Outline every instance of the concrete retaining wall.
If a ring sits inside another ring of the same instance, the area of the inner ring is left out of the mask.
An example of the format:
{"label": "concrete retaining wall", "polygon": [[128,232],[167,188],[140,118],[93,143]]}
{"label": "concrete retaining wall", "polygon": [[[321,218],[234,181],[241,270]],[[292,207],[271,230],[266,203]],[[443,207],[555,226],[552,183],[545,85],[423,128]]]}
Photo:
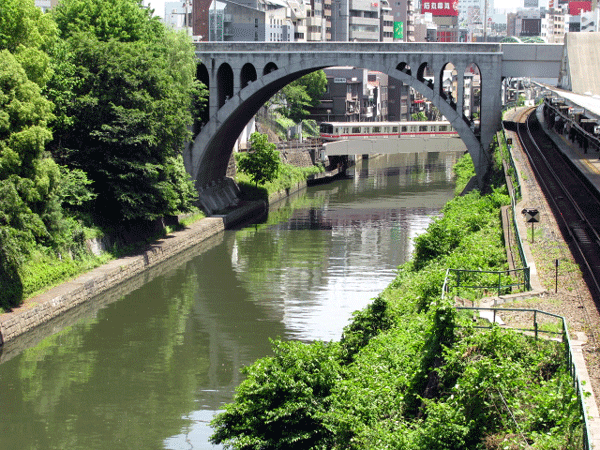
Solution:
{"label": "concrete retaining wall", "polygon": [[136,255],[115,260],[108,263],[31,299],[11,312],[0,316],[0,345],[39,326],[106,291],[189,248],[223,231],[228,224],[263,212],[265,208],[264,202],[256,202],[241,207],[232,213],[235,216],[211,217],[203,219],[150,245],[146,250]]}

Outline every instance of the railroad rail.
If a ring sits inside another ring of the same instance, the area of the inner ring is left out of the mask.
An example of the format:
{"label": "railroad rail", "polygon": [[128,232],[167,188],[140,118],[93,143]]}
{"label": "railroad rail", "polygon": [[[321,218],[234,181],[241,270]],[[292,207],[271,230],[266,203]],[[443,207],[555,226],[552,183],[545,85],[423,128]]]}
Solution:
{"label": "railroad rail", "polygon": [[524,123],[517,123],[517,133],[523,149],[527,155],[538,182],[542,189],[557,219],[558,225],[565,239],[573,249],[575,258],[580,266],[596,303],[600,303],[600,196],[598,192],[564,154],[556,146],[545,133],[537,119],[534,108],[527,112],[527,118]]}

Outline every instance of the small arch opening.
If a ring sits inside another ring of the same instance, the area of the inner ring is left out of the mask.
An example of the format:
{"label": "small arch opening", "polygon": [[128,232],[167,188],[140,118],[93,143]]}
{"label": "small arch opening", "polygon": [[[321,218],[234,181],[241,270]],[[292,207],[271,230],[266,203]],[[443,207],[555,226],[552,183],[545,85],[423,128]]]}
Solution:
{"label": "small arch opening", "polygon": [[439,88],[439,95],[455,109],[457,104],[458,86],[458,73],[455,66],[451,63],[447,63],[442,68],[440,72],[440,78],[441,82]]}
{"label": "small arch opening", "polygon": [[427,62],[420,64],[417,74],[417,79],[423,83],[432,90],[434,87],[434,75],[432,70]]}
{"label": "small arch opening", "polygon": [[255,68],[251,63],[246,63],[242,68],[240,75],[241,87],[244,88],[249,84],[257,80],[257,73]]}
{"label": "small arch opening", "polygon": [[398,70],[410,76],[412,75],[412,72],[410,67],[406,62],[402,62],[395,68]]}
{"label": "small arch opening", "polygon": [[462,110],[463,119],[470,127],[473,131],[475,135],[479,137],[480,133],[481,107],[481,88],[482,86],[481,73],[476,63],[471,63],[465,70],[464,77],[463,100],[463,112]]}
{"label": "small arch opening", "polygon": [[272,62],[270,62],[264,67],[263,71],[263,75],[267,75],[272,72],[276,70],[278,70],[278,68],[276,64]]}
{"label": "small arch opening", "polygon": [[234,87],[234,80],[233,71],[230,65],[224,62],[219,68],[217,74],[218,100],[218,107],[221,108],[229,99],[233,97]]}
{"label": "small arch opening", "polygon": [[[200,132],[202,128],[209,120],[209,108],[210,100],[208,95],[205,99],[205,103],[201,103],[198,98],[194,100],[195,115],[193,127],[193,134],[196,135]],[[196,70],[196,78],[205,85],[209,94],[210,79],[207,67],[202,63],[198,63]]]}

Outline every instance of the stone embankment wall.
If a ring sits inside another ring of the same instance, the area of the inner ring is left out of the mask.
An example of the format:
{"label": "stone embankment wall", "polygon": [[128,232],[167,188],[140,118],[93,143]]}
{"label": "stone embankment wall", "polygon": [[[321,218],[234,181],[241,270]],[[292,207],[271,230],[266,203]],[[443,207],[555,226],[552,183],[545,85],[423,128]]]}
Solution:
{"label": "stone embankment wall", "polygon": [[[0,315],[0,345],[43,325],[51,320],[113,288],[125,281],[140,274],[202,241],[221,232],[232,224],[264,212],[266,208],[265,202],[256,202],[239,207],[226,215],[206,218],[199,221],[184,230],[173,233],[167,238],[156,241],[140,254],[112,261],[104,265],[24,302],[24,304],[10,312]],[[295,149],[282,152],[284,162],[301,167],[309,167],[313,165],[310,150]],[[289,189],[275,194],[268,199],[272,204],[306,187],[306,182],[301,182]]]}
{"label": "stone embankment wall", "polygon": [[297,167],[311,167],[314,165],[310,150],[294,150],[289,149],[287,150],[281,150],[280,153],[283,162]]}
{"label": "stone embankment wall", "polygon": [[221,232],[231,223],[261,213],[265,210],[265,202],[256,202],[239,208],[229,216],[204,218],[185,229],[174,233],[153,243],[144,251],[133,256],[117,259],[50,290],[25,302],[11,312],[0,315],[0,345],[41,325],[104,292],[193,246]]}

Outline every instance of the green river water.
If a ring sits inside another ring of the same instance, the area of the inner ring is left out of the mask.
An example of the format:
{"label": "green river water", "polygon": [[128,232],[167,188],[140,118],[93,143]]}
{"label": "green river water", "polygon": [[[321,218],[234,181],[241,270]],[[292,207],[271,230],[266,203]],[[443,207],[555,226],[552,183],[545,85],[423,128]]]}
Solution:
{"label": "green river water", "polygon": [[397,268],[411,253],[413,237],[421,233],[453,194],[452,167],[460,155],[453,153],[416,154],[384,156],[364,161],[348,171],[350,178],[308,189],[272,207],[269,216],[259,223],[224,232],[142,275],[0,349],[0,449],[215,449],[209,442],[211,418],[229,401],[242,378],[239,369],[270,353],[269,339],[337,340],[354,311],[362,308],[391,282]]}

